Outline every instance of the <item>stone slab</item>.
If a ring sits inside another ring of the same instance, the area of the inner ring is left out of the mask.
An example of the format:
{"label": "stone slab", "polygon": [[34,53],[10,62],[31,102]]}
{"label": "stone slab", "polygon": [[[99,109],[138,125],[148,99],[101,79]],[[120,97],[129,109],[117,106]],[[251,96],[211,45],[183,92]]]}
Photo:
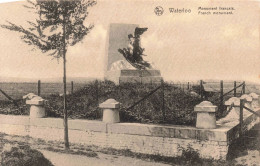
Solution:
{"label": "stone slab", "polygon": [[162,77],[158,76],[147,76],[145,77],[141,77],[141,83],[146,84],[160,84],[162,79],[164,79]]}
{"label": "stone slab", "polygon": [[0,113],[0,123],[3,124],[7,124],[22,125],[30,125],[30,120],[29,116],[23,116],[7,115],[1,115]]}
{"label": "stone slab", "polygon": [[147,136],[151,136],[169,138],[191,139],[203,141],[207,140],[214,141],[227,141],[227,131],[231,128],[229,127],[224,127],[220,126],[219,125],[217,129],[200,129],[193,127],[182,126],[174,125],[169,126],[167,125],[152,125],[148,124],[128,123],[121,123],[117,124],[109,124],[107,125],[107,129],[108,133],[125,134],[134,135]]}
{"label": "stone slab", "polygon": [[155,69],[151,70],[153,69],[149,70],[133,70],[135,69],[130,70],[124,69],[125,70],[120,70],[121,73],[120,76],[138,76],[142,77],[153,76],[161,76],[160,70],[153,70]]}
{"label": "stone slab", "polygon": [[126,83],[140,83],[149,84],[154,83],[152,84],[157,84],[161,83],[162,77],[161,78],[160,70],[117,70],[113,71],[108,71],[105,78],[108,80],[115,82],[115,84]]}
{"label": "stone slab", "polygon": [[[74,120],[68,120],[68,125],[69,129],[76,130],[90,131],[101,132],[106,132],[106,123],[104,123],[100,121],[84,120],[76,120],[72,119]],[[64,128],[63,123],[63,119],[61,118],[45,118],[41,119],[30,119],[30,125],[34,126],[45,127],[55,128],[59,128],[63,129]]]}
{"label": "stone slab", "polygon": [[129,70],[123,69],[125,70],[120,70],[120,76],[135,76],[140,77],[141,75],[141,74],[140,70]]}
{"label": "stone slab", "polygon": [[69,129],[83,130],[86,131],[103,132],[107,132],[106,126],[107,124],[100,121],[83,120],[69,120]]}
{"label": "stone slab", "polygon": [[112,108],[110,109],[119,108],[120,107],[120,103],[118,102],[114,99],[107,99],[107,100],[99,105],[99,108]]}
{"label": "stone slab", "polygon": [[121,83],[141,83],[141,77],[135,76],[123,76],[118,78],[119,82],[118,80],[119,85]]}
{"label": "stone slab", "polygon": [[140,72],[142,77],[153,76],[161,76],[161,74],[160,70],[141,70]]}
{"label": "stone slab", "polygon": [[127,24],[117,23],[113,23],[109,25],[109,30],[107,42],[107,58],[108,56],[106,70],[109,70],[112,64],[117,61],[120,60],[124,60],[124,57],[118,51],[119,48],[126,48],[129,42],[128,35],[134,33],[136,27],[138,27],[138,24]]}
{"label": "stone slab", "polygon": [[[78,144],[78,146],[82,147],[86,147],[90,145],[93,145],[104,148],[110,148],[130,150],[133,152],[147,154],[165,156],[173,157],[176,156],[181,156],[181,149],[186,149],[190,147],[196,150],[199,154],[201,158],[218,159],[225,160],[228,151],[228,147],[225,142],[215,141],[198,141],[189,139],[169,138],[162,137],[148,136],[131,135],[110,133],[75,130],[69,129],[69,141],[74,144]],[[3,132],[7,134],[24,136],[28,136],[45,140],[50,141],[63,141],[63,135],[64,130],[63,129],[43,127],[35,126],[31,126],[27,129],[21,125],[10,125],[0,124],[0,132]]]}
{"label": "stone slab", "polygon": [[[110,124],[104,123],[100,121],[84,120],[68,120],[68,125],[70,130],[85,131],[106,133],[115,134],[119,134],[143,136],[161,137],[166,138],[187,139],[197,141],[212,141],[221,142],[228,145],[232,143],[238,136],[239,130],[239,124],[237,123],[230,125],[218,125],[216,129],[199,129],[194,127],[173,125],[154,125],[150,124],[128,123],[122,123]],[[11,125],[19,127],[20,126],[24,126],[23,130],[27,130],[28,126],[31,127],[50,128],[63,129],[63,119],[59,118],[49,118],[35,119],[31,119],[27,116],[0,115],[0,125],[5,126]],[[243,130],[248,130],[256,124],[260,122],[260,118],[253,114],[249,116],[244,118]],[[11,133],[15,135],[16,131],[14,131]],[[257,112],[260,113],[260,109],[257,110]]]}
{"label": "stone slab", "polygon": [[31,105],[37,105],[41,106],[44,105],[44,100],[26,100],[26,104]]}
{"label": "stone slab", "polygon": [[205,106],[199,107],[201,106],[195,106],[194,111],[198,113],[199,112],[216,113],[215,112],[217,111],[217,106]]}

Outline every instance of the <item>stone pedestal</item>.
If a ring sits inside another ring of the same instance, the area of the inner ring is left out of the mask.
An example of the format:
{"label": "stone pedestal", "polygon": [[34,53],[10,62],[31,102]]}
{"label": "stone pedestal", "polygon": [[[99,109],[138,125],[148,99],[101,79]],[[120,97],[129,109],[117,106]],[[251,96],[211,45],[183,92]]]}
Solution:
{"label": "stone pedestal", "polygon": [[258,95],[255,93],[251,93],[248,95],[252,97],[252,103],[251,104],[253,109],[259,108],[259,95]]}
{"label": "stone pedestal", "polygon": [[99,107],[103,109],[103,122],[108,123],[116,123],[120,122],[119,111],[120,103],[113,99],[109,99],[99,105]]}
{"label": "stone pedestal", "polygon": [[[218,120],[217,123],[222,125],[222,124],[226,123],[237,122],[235,123],[239,122],[240,110],[240,99],[237,97],[232,97],[230,98],[225,102],[225,106],[227,106],[227,111],[229,111],[229,113],[224,117]],[[231,106],[233,106],[231,110],[230,109]]]}
{"label": "stone pedestal", "polygon": [[160,70],[146,70],[128,69],[125,69],[121,70],[117,70],[107,71],[106,75],[106,79],[114,82],[118,85],[122,83],[134,83],[153,84],[160,84],[162,79],[161,75]]}
{"label": "stone pedestal", "polygon": [[207,101],[204,101],[199,104],[195,106],[194,110],[197,114],[196,125],[197,128],[208,129],[212,129],[216,128],[216,118],[215,113],[217,109],[217,106],[214,106],[211,102]]}
{"label": "stone pedestal", "polygon": [[26,100],[26,104],[29,104],[30,106],[30,118],[42,118],[46,116],[46,114],[44,106],[44,101],[43,99],[39,99],[36,97],[37,98],[33,98],[30,100]]}
{"label": "stone pedestal", "polygon": [[[238,106],[240,106],[240,99],[237,97],[233,97],[229,98],[225,103],[225,106],[227,106],[227,110],[229,110],[231,105]],[[240,107],[233,107],[232,110],[235,110],[236,113],[239,117],[240,111]]]}

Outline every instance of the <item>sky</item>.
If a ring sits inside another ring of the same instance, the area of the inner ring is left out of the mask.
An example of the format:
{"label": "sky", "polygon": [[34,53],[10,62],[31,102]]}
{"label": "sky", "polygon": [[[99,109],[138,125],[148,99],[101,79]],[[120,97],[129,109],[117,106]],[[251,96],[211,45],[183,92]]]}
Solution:
{"label": "sky", "polygon": [[[90,34],[86,36],[82,42],[73,47],[69,48],[67,58],[67,75],[70,77],[94,77],[101,78],[104,76],[105,66],[108,31],[110,23],[115,23],[138,24],[142,27],[148,27],[148,31],[142,36],[142,46],[145,48],[146,60],[153,62],[160,71],[165,80],[189,80],[212,79],[235,80],[243,80],[255,82],[260,82],[260,45],[259,41],[260,19],[259,1],[233,1],[201,0],[192,1],[182,0],[162,0],[158,1],[132,0],[126,0],[122,1],[116,0],[99,0],[95,6],[90,8],[86,23],[96,25]],[[32,48],[21,41],[19,37],[19,33],[9,31],[4,29],[0,29],[0,76],[5,77],[45,78],[56,77],[62,77],[62,61],[59,62],[51,57],[44,54],[37,50],[32,51]],[[26,20],[35,20],[35,16],[22,6],[27,2],[21,1],[22,2],[0,3],[0,24],[6,24],[6,20],[26,27]],[[220,7],[234,7],[233,15],[198,15],[198,7]],[[186,14],[182,13],[170,13],[168,8],[191,9],[191,13]],[[158,17],[154,12],[155,6],[160,6],[164,8],[164,14]]]}

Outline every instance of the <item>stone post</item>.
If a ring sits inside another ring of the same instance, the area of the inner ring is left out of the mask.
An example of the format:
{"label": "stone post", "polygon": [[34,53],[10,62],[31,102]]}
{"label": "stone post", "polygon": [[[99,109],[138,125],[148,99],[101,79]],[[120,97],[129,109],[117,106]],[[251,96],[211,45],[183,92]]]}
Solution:
{"label": "stone post", "polygon": [[240,103],[240,99],[237,97],[232,97],[230,98],[225,102],[225,106],[227,106],[227,112],[229,110],[231,105],[238,106],[238,107],[233,107],[233,108],[238,116],[239,116],[240,112],[240,108],[239,108]]}
{"label": "stone post", "polygon": [[215,113],[217,109],[217,106],[214,106],[211,102],[207,101],[204,101],[194,107],[194,111],[197,112],[196,126],[197,128],[208,129],[212,129],[216,128],[216,118]]}
{"label": "stone post", "polygon": [[258,95],[255,93],[251,93],[248,95],[252,97],[252,104],[251,102],[252,105],[253,110],[254,109],[259,108],[259,95]]}
{"label": "stone post", "polygon": [[45,107],[44,109],[44,104],[45,100],[40,97],[35,97],[29,100],[26,100],[26,104],[30,105],[30,118],[42,118],[46,116]]}
{"label": "stone post", "polygon": [[103,122],[108,123],[116,123],[120,122],[119,111],[120,103],[118,102],[114,99],[109,99],[107,100],[99,105],[100,106],[98,107],[103,109]]}
{"label": "stone post", "polygon": [[[236,97],[232,97],[230,98],[225,102],[225,106],[227,106],[227,111],[229,111],[227,115],[224,117],[218,120],[217,123],[220,124],[228,123],[233,122],[237,122],[237,123],[239,122],[240,110],[240,99]],[[230,110],[231,105],[233,105],[232,109]]]}

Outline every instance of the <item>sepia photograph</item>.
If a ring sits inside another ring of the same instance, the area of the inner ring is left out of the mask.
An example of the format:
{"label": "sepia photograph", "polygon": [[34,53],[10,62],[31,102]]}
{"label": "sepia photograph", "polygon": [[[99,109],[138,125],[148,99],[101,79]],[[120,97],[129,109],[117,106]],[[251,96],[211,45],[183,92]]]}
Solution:
{"label": "sepia photograph", "polygon": [[0,166],[171,166],[260,166],[260,160],[260,0],[86,0],[0,0]]}

